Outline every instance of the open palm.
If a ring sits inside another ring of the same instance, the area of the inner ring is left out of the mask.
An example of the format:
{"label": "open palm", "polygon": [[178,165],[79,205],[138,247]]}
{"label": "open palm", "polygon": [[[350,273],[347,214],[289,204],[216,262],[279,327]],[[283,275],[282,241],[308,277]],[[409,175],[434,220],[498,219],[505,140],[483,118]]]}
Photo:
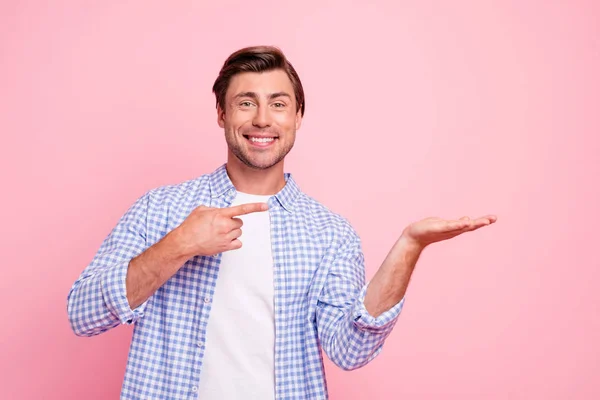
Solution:
{"label": "open palm", "polygon": [[422,247],[424,247],[430,244],[452,238],[464,233],[472,231],[494,223],[498,218],[494,215],[487,215],[474,219],[465,216],[457,220],[447,220],[435,217],[427,218],[413,223],[406,227],[403,233],[405,237]]}

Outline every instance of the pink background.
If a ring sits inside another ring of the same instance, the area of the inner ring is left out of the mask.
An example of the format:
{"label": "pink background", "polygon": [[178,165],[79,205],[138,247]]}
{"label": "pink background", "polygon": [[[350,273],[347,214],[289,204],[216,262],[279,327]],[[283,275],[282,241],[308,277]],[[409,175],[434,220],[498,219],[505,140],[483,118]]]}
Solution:
{"label": "pink background", "polygon": [[118,399],[131,333],[130,327],[121,327],[94,338],[78,338],[69,330],[65,301],[70,287],[124,211],[144,190],[211,172],[225,160],[225,141],[217,123],[211,86],[225,57],[242,46],[267,43],[281,46],[299,71],[307,94],[307,115],[286,166],[306,192],[347,217],[362,236],[370,279],[406,223],[432,215],[450,218],[496,212],[498,224],[427,249],[412,280],[403,315],[380,357],[363,369],[344,373],[327,362],[331,399],[600,399],[600,303],[598,250],[600,150],[600,7],[593,1],[391,1],[349,6],[346,1],[180,1],[145,1],[97,2],[2,2],[0,21],[1,234],[0,399]]}

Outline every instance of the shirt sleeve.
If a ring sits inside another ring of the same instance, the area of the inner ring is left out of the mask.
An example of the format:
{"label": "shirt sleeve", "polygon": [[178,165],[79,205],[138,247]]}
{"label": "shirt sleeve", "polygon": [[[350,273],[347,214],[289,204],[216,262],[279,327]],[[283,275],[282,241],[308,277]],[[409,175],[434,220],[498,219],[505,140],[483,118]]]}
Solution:
{"label": "shirt sleeve", "polygon": [[131,324],[141,317],[147,301],[135,309],[130,308],[126,295],[126,278],[130,260],[145,250],[147,246],[146,235],[149,191],[134,203],[121,218],[111,232],[105,239],[89,265],[83,271],[70,290],[67,300],[67,312],[72,329],[77,336],[93,336],[106,331],[121,324]]}
{"label": "shirt sleeve", "polygon": [[336,365],[345,370],[352,370],[362,367],[374,359],[381,351],[384,343],[394,327],[402,310],[405,300],[404,298],[388,310],[377,317],[370,315],[364,305],[364,299],[368,286],[365,282],[364,258],[359,237],[351,227],[345,238],[345,242],[338,249],[331,265],[317,304],[317,327],[320,341],[326,354]]}

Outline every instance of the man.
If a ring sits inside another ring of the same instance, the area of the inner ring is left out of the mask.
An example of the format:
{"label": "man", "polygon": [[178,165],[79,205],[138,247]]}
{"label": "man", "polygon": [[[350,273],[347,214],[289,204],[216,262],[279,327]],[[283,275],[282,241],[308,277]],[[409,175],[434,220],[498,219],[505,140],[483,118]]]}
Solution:
{"label": "man", "polygon": [[327,391],[321,348],[336,365],[346,370],[361,368],[377,356],[396,322],[404,302],[404,295],[418,258],[427,245],[494,223],[496,216],[458,220],[426,219],[407,226],[370,282],[366,284],[363,254],[359,237],[347,221],[302,192],[289,173],[284,173],[284,159],[293,146],[296,132],[300,128],[305,108],[304,92],[296,71],[277,48],[255,47],[238,50],[226,60],[213,87],[216,98],[218,123],[224,130],[228,151],[227,162],[211,173],[183,183],[157,188],[145,194],[126,212],[72,288],[68,300],[68,315],[75,334],[90,337],[122,324],[135,324],[128,362],[121,395],[122,399],[327,399]]}

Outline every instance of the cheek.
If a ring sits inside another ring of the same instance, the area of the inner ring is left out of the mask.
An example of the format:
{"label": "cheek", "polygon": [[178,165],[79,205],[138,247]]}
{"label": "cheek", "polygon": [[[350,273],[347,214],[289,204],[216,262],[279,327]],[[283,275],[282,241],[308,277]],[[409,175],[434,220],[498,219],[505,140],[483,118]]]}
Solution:
{"label": "cheek", "polygon": [[275,121],[276,120],[278,125],[286,130],[295,128],[296,122],[295,114],[287,113],[281,113],[275,117]]}
{"label": "cheek", "polygon": [[235,112],[230,112],[224,116],[223,123],[226,130],[235,130],[238,126],[239,128],[240,124],[238,120],[240,116],[237,116]]}

